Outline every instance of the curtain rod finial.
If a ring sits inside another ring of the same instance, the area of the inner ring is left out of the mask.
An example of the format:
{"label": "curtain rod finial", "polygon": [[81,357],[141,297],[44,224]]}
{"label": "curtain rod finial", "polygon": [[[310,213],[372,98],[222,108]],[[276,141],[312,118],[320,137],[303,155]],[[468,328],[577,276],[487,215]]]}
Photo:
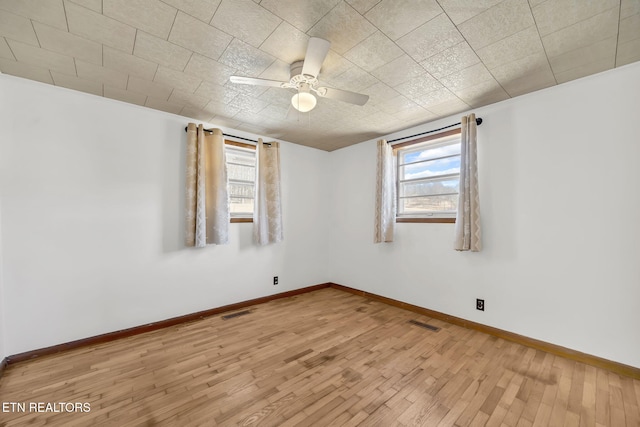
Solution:
{"label": "curtain rod finial", "polygon": [[482,118],[476,118],[476,123],[478,126],[482,124],[483,120]]}

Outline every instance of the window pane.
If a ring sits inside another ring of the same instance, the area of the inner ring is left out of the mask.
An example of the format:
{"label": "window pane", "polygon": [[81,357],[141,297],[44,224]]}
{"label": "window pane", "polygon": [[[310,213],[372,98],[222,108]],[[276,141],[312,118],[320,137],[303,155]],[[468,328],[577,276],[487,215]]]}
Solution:
{"label": "window pane", "polygon": [[453,137],[447,138],[446,141],[439,143],[433,143],[426,145],[418,146],[418,148],[410,148],[403,150],[400,154],[399,163],[402,164],[425,160],[433,159],[453,155],[460,155],[460,138],[458,134]]}
{"label": "window pane", "polygon": [[250,198],[254,198],[254,188],[255,188],[254,184],[249,184],[233,182],[229,182],[229,193],[230,197]]}
{"label": "window pane", "polygon": [[460,168],[460,155],[457,156],[434,160],[399,167],[399,177],[400,181],[412,179],[432,177],[449,174],[459,174]]}
{"label": "window pane", "polygon": [[250,215],[253,214],[253,210],[254,200],[248,198],[230,197],[230,214],[246,214]]}
{"label": "window pane", "polygon": [[226,156],[226,161],[232,163],[236,163],[253,166],[255,165],[255,152],[248,152],[232,149],[227,149]]}
{"label": "window pane", "polygon": [[455,193],[459,193],[459,178],[439,178],[422,181],[416,181],[400,183],[399,190],[399,197],[433,195]]}
{"label": "window pane", "polygon": [[248,181],[255,182],[255,169],[254,167],[235,165],[231,164],[227,164],[228,180],[235,180]]}
{"label": "window pane", "polygon": [[407,198],[400,199],[398,209],[399,214],[416,214],[434,212],[456,212],[457,206],[458,194],[454,195],[442,195]]}

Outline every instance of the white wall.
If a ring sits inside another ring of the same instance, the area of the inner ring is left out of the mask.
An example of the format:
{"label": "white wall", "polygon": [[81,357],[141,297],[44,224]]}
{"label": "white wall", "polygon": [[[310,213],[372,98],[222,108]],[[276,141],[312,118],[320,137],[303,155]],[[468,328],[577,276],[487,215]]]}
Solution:
{"label": "white wall", "polygon": [[[283,214],[285,242],[260,248],[252,245],[252,223],[231,224],[231,244],[197,249],[183,248],[185,118],[0,74],[0,87],[5,92],[1,101],[9,112],[0,118],[3,137],[0,143],[1,222],[4,262],[3,281],[5,304],[5,354],[14,354],[181,315],[328,281],[327,268],[327,189],[323,182],[329,159],[329,153],[289,143],[282,143]],[[278,286],[271,285],[274,274],[281,278]]]}
{"label": "white wall", "polygon": [[[330,272],[331,281],[627,364],[640,368],[640,264],[638,246],[640,239],[640,181],[638,123],[640,84],[640,62],[632,65],[475,110],[486,121],[478,128],[481,210],[485,249],[480,253],[459,253],[452,250],[453,224],[398,224],[395,243],[373,245],[373,218],[375,183],[375,140],[332,152],[332,202]],[[407,135],[459,121],[458,116],[402,132]],[[475,311],[475,298],[485,298],[486,312]]]}

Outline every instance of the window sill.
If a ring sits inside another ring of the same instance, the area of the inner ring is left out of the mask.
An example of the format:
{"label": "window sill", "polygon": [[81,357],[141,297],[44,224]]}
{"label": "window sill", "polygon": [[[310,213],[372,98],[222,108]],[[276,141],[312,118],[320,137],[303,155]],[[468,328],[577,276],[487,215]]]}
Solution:
{"label": "window sill", "polygon": [[452,217],[446,218],[407,218],[403,217],[401,218],[396,218],[396,223],[455,223],[457,219]]}
{"label": "window sill", "polygon": [[230,219],[230,223],[251,223],[253,222],[253,218],[249,218],[235,217],[237,218],[232,218]]}

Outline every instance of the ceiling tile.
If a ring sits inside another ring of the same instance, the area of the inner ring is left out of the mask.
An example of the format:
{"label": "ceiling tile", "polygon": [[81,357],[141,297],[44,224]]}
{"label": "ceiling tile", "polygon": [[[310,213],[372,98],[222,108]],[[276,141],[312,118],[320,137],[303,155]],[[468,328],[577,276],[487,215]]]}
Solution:
{"label": "ceiling tile", "polygon": [[366,18],[380,29],[384,33],[393,40],[395,40],[410,32],[443,12],[443,11],[435,0],[383,0],[366,13]]}
{"label": "ceiling tile", "polygon": [[114,70],[137,76],[147,80],[152,80],[158,68],[158,64],[123,52],[104,45],[103,52],[103,61],[104,67]]}
{"label": "ceiling tile", "polygon": [[379,81],[367,88],[362,92],[370,96],[369,100],[366,105],[376,105],[397,97],[400,93],[386,84]]}
{"label": "ceiling tile", "polygon": [[457,97],[459,98],[471,107],[478,107],[502,101],[509,98],[509,96],[505,90],[501,87],[495,79],[491,79],[482,82],[478,84],[454,91]]}
{"label": "ceiling tile", "polygon": [[612,68],[612,62],[608,57],[607,59],[601,60],[584,65],[562,72],[558,73],[554,73],[558,83],[562,83],[584,77],[589,75],[598,73]]}
{"label": "ceiling tile", "polygon": [[331,42],[331,49],[340,54],[343,54],[374,33],[376,29],[373,25],[352,8],[346,2],[341,2],[319,21],[308,33],[313,36],[323,38]]}
{"label": "ceiling tile", "polygon": [[441,14],[404,36],[397,40],[398,45],[414,59],[419,62],[424,60],[465,40],[458,30],[445,14]]}
{"label": "ceiling tile", "polygon": [[157,71],[152,81],[163,84],[188,93],[194,93],[201,83],[202,79],[188,74],[165,67],[159,66]]}
{"label": "ceiling tile", "polygon": [[306,32],[312,27],[341,1],[339,0],[262,0],[260,3],[262,7],[266,8],[281,18],[285,20],[300,30]]}
{"label": "ceiling tile", "polygon": [[548,69],[550,70],[550,66],[547,57],[543,51],[540,51],[516,60],[506,63],[491,70],[491,74],[502,84],[511,80],[517,79],[528,74],[541,70]]}
{"label": "ceiling tile", "polygon": [[499,80],[503,87],[511,97],[519,96],[520,95],[556,85],[556,80],[548,64],[543,68],[541,68],[534,72],[523,75],[515,76],[512,78],[503,80]]}
{"label": "ceiling tile", "polygon": [[2,73],[50,84],[54,84],[48,69],[8,59],[0,58],[0,70]]}
{"label": "ceiling tile", "polygon": [[369,72],[403,55],[404,52],[393,42],[378,30],[375,33],[345,53],[344,57],[351,61],[365,70]]}
{"label": "ceiling tile", "polygon": [[202,109],[209,103],[210,99],[208,98],[195,95],[192,93],[183,92],[178,90],[174,90],[169,97],[168,101],[174,103],[184,105],[190,105],[197,108]]}
{"label": "ceiling tile", "polygon": [[235,129],[240,123],[240,122],[232,119],[228,117],[221,115],[216,115],[211,119],[210,123],[216,123],[216,125]]}
{"label": "ceiling tile", "polygon": [[251,0],[223,0],[214,15],[211,24],[223,31],[255,47],[260,46],[265,40],[276,28],[280,24],[281,19]]}
{"label": "ceiling tile", "polygon": [[[619,32],[619,43],[624,43],[635,39],[640,38],[640,13],[632,15],[620,21]],[[640,0],[638,3],[640,4]]]}
{"label": "ceiling tile", "polygon": [[240,84],[236,84],[231,82],[227,80],[224,84],[223,82],[222,85],[231,89],[239,93],[244,95],[253,97],[258,98],[269,88],[265,86],[259,86]]}
{"label": "ceiling tile", "polygon": [[613,68],[615,61],[617,42],[617,37],[610,37],[610,38],[600,41],[591,45],[587,46],[567,52],[561,55],[548,58],[555,75],[572,69],[578,67],[586,66],[592,63],[609,59],[611,67]]}
{"label": "ceiling tile", "polygon": [[181,103],[170,102],[163,99],[153,98],[155,97],[148,96],[145,103],[145,106],[158,110],[163,111],[174,114],[179,114],[185,105]]}
{"label": "ceiling tile", "polygon": [[325,83],[329,86],[339,89],[347,90],[356,92],[361,91],[378,82],[378,81],[375,77],[358,67],[353,67],[340,75],[327,80],[326,78]]}
{"label": "ceiling tile", "polygon": [[393,114],[396,118],[405,122],[409,122],[402,125],[402,127],[397,130],[403,129],[427,122],[436,118],[436,115],[424,108],[418,105],[408,109],[405,109]]}
{"label": "ceiling tile", "polygon": [[291,98],[294,93],[292,89],[275,88],[271,87],[258,98],[261,100],[270,104],[279,106],[285,108],[289,108],[291,102]]}
{"label": "ceiling tile", "polygon": [[272,119],[281,120],[285,119],[288,112],[288,107],[284,107],[276,105],[270,104],[263,109],[259,114],[268,118]]}
{"label": "ceiling tile", "polygon": [[147,96],[143,94],[128,91],[117,88],[113,88],[105,85],[104,88],[104,97],[113,99],[129,103],[144,106]]}
{"label": "ceiling tile", "polygon": [[222,104],[228,104],[235,97],[239,94],[239,92],[231,88],[213,83],[212,82],[204,81],[198,88],[194,93],[198,96],[204,97],[215,100]]}
{"label": "ceiling tile", "polygon": [[261,50],[289,64],[299,60],[303,60],[306,52],[309,36],[299,30],[284,20],[269,37],[264,42],[260,47]]}
{"label": "ceiling tile", "polygon": [[133,47],[136,34],[135,28],[70,2],[65,2],[65,8],[70,32],[86,38],[129,53],[133,52]]}
{"label": "ceiling tile", "polygon": [[458,113],[468,110],[471,107],[456,97],[450,100],[437,104],[430,105],[428,108],[429,111],[441,117],[446,116],[452,115]]}
{"label": "ceiling tile", "polygon": [[477,50],[489,45],[533,25],[534,21],[528,4],[526,0],[507,0],[472,18],[459,25],[458,28],[472,47]]}
{"label": "ceiling tile", "polygon": [[354,64],[346,59],[342,56],[330,50],[327,55],[321,69],[319,77],[320,80],[324,80],[330,78],[336,77],[343,73],[354,66]]}
{"label": "ceiling tile", "polygon": [[427,74],[418,79],[413,79],[394,88],[399,92],[415,102],[422,103],[426,97],[430,96],[434,91],[442,89],[443,85],[433,77]]}
{"label": "ceiling tile", "polygon": [[621,0],[601,0],[595,1],[573,0],[556,0],[554,1],[546,1],[532,8],[532,10],[540,35],[544,36],[599,14],[609,9],[619,6]]}
{"label": "ceiling tile", "polygon": [[130,76],[128,81],[127,90],[130,91],[144,94],[148,96],[152,96],[156,98],[161,99],[167,100],[172,92],[173,88],[169,86],[139,78],[134,76]]}
{"label": "ceiling tile", "polygon": [[135,56],[181,71],[184,69],[192,54],[192,52],[184,48],[172,43],[143,32],[137,31],[135,46],[133,52]]}
{"label": "ceiling tile", "polygon": [[290,79],[290,65],[282,61],[277,59],[272,62],[270,66],[261,73],[260,73],[259,77],[263,79],[274,80],[285,82],[288,82]]}
{"label": "ceiling tile", "polygon": [[54,71],[50,71],[55,85],[58,86],[79,91],[93,94],[99,96],[103,96],[103,85],[100,83],[95,81],[83,79]]}
{"label": "ceiling tile", "polygon": [[69,0],[69,1],[77,4],[84,7],[92,10],[99,13],[102,13],[102,0]]}
{"label": "ceiling tile", "polygon": [[215,115],[230,118],[234,116],[240,112],[240,109],[237,107],[215,101],[210,101],[205,108],[205,110],[214,113]]}
{"label": "ceiling tile", "polygon": [[426,71],[417,63],[407,55],[404,55],[373,71],[372,74],[379,79],[390,86],[393,87],[397,86],[410,80],[416,79],[420,76],[426,74]]}
{"label": "ceiling tile", "polygon": [[179,113],[182,116],[196,120],[205,122],[210,123],[215,115],[212,113],[188,104],[187,103]]}
{"label": "ceiling tile", "polygon": [[636,14],[640,14],[640,1],[636,0],[621,0],[620,5],[621,3],[620,19],[625,19],[631,16]]}
{"label": "ceiling tile", "polygon": [[217,29],[201,21],[182,12],[178,12],[177,16],[169,37],[169,41],[178,45],[216,60],[220,57],[231,41],[232,37]]}
{"label": "ceiling tile", "polygon": [[276,60],[272,56],[238,39],[233,39],[220,58],[219,62],[233,68],[238,70],[238,73],[247,76],[256,77],[270,66]]}
{"label": "ceiling tile", "polygon": [[209,23],[220,3],[220,0],[162,0],[166,3],[204,22]]}
{"label": "ceiling tile", "polygon": [[434,78],[441,78],[447,75],[458,71],[480,62],[480,60],[476,54],[466,42],[462,42],[443,51],[436,55],[430,57],[421,63],[422,67],[426,69]]}
{"label": "ceiling tile", "polygon": [[158,0],[103,0],[103,14],[117,20],[128,24],[136,28],[163,39],[167,39],[178,10]]}
{"label": "ceiling tile", "polygon": [[66,31],[62,31],[50,26],[36,22],[32,22],[42,48],[60,53],[90,62],[98,65],[102,65],[102,44],[72,34]]}
{"label": "ceiling tile", "polygon": [[395,114],[400,112],[404,110],[409,110],[415,108],[422,108],[414,102],[402,95],[400,95],[391,99],[380,105],[380,111],[386,114]]}
{"label": "ceiling tile", "polygon": [[241,94],[233,99],[228,105],[229,105],[251,113],[258,113],[269,104],[265,102],[253,97]]}
{"label": "ceiling tile", "polygon": [[381,1],[382,0],[346,0],[349,4],[361,14],[365,15],[364,14]]}
{"label": "ceiling tile", "polygon": [[614,8],[585,20],[572,25],[550,34],[542,37],[543,44],[549,57],[558,56],[566,52],[590,45],[607,38],[616,36],[618,29],[618,9]]}
{"label": "ceiling tile", "polygon": [[222,85],[229,81],[229,77],[235,73],[235,69],[227,66],[211,59],[197,54],[193,54],[184,70],[185,73],[196,77]]}
{"label": "ceiling tile", "polygon": [[503,1],[504,0],[474,0],[472,3],[467,0],[439,0],[439,3],[451,20],[457,25],[462,23],[485,11],[490,8]]}
{"label": "ceiling tile", "polygon": [[77,76],[83,79],[94,81],[116,88],[122,89],[126,89],[128,78],[128,74],[120,70],[116,70],[85,62],[80,60],[76,60]]}
{"label": "ceiling tile", "polygon": [[39,22],[44,23],[62,30],[67,30],[67,24],[64,7],[62,0],[0,0],[0,9],[8,11]]}
{"label": "ceiling tile", "polygon": [[0,10],[0,35],[8,38],[30,44],[35,46],[39,46],[39,44],[34,30],[29,19],[23,17],[6,11]]}
{"label": "ceiling tile", "polygon": [[9,47],[9,46],[6,41],[3,37],[0,37],[0,58],[10,59],[11,60],[15,60],[15,58]]}
{"label": "ceiling tile", "polygon": [[544,53],[544,49],[541,42],[535,26],[531,26],[510,36],[496,42],[483,48],[477,50],[477,54],[488,69],[493,69],[508,63],[536,53]]}
{"label": "ceiling tile", "polygon": [[440,82],[446,87],[454,91],[458,91],[462,89],[482,83],[488,80],[493,80],[493,77],[487,69],[482,63],[479,63],[447,76],[440,79]]}
{"label": "ceiling tile", "polygon": [[616,66],[620,66],[628,64],[636,61],[640,61],[640,38],[623,43],[618,46],[617,53],[616,62]]}
{"label": "ceiling tile", "polygon": [[12,40],[7,41],[13,53],[18,61],[72,75],[76,75],[75,64],[73,58],[57,53]]}

